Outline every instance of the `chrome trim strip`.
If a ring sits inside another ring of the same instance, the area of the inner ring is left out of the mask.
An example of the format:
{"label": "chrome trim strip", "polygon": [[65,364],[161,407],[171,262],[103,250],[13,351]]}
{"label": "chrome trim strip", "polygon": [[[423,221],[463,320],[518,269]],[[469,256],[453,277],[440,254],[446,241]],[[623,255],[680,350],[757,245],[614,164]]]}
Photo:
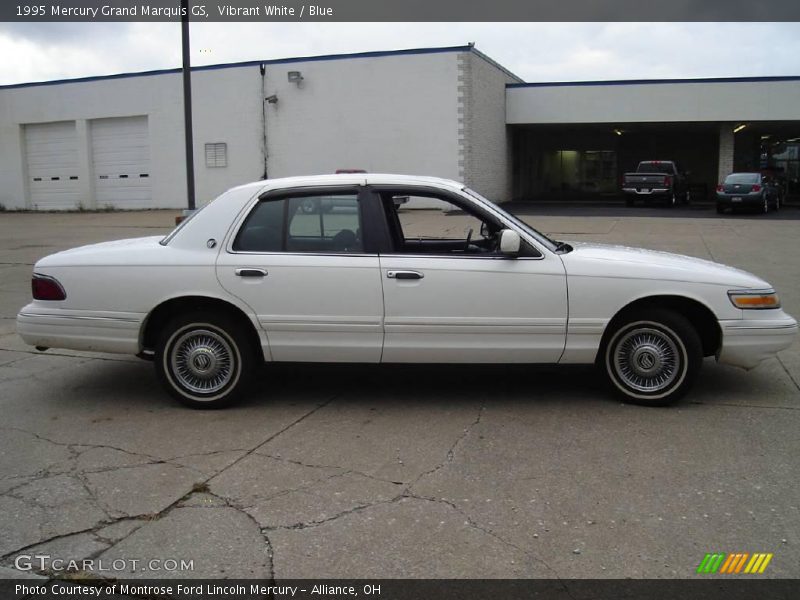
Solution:
{"label": "chrome trim strip", "polygon": [[134,323],[138,324],[141,323],[141,319],[118,317],[104,317],[90,316],[68,315],[64,315],[41,313],[19,313],[18,317],[43,318],[49,318],[73,320],[81,320],[104,321]]}

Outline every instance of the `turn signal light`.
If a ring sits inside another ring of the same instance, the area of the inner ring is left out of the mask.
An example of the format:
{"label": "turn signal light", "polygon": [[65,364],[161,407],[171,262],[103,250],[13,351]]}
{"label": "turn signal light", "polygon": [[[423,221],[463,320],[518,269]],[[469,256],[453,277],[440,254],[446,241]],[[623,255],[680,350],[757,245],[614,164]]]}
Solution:
{"label": "turn signal light", "polygon": [[734,306],[741,309],[773,309],[780,308],[781,304],[778,295],[772,290],[745,290],[743,291],[732,291],[728,292],[729,297]]}
{"label": "turn signal light", "polygon": [[34,299],[39,300],[59,301],[66,299],[66,294],[64,288],[55,278],[48,276],[35,273],[32,278],[32,294]]}

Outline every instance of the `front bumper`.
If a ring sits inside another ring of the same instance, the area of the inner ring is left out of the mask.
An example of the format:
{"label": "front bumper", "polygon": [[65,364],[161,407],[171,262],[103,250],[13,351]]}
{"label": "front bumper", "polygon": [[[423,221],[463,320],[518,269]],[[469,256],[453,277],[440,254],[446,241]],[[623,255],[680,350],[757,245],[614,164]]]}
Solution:
{"label": "front bumper", "polygon": [[722,333],[722,344],[717,358],[719,362],[744,368],[751,369],[757,366],[763,361],[774,356],[779,352],[791,346],[798,331],[797,321],[789,315],[779,309],[774,311],[769,311],[769,317],[753,318],[720,321]]}

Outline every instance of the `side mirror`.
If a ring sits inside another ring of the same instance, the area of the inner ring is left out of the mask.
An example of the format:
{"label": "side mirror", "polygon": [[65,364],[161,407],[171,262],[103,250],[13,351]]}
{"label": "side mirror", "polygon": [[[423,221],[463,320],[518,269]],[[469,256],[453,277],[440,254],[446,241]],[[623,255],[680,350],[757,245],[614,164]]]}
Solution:
{"label": "side mirror", "polygon": [[500,253],[507,256],[516,256],[520,253],[521,240],[519,235],[516,231],[509,229],[502,229],[500,236]]}

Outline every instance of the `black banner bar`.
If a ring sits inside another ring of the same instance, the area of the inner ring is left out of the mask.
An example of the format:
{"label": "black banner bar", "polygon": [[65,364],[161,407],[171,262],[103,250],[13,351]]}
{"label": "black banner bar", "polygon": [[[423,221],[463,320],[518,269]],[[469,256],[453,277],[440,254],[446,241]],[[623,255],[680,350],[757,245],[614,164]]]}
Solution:
{"label": "black banner bar", "polygon": [[698,576],[698,579],[662,580],[567,579],[563,580],[371,580],[363,579],[341,580],[199,580],[182,579],[156,580],[123,580],[106,583],[96,580],[78,578],[73,581],[0,580],[0,597],[4,600],[42,599],[47,600],[116,600],[122,598],[192,600],[252,600],[270,598],[277,600],[352,600],[356,598],[388,600],[685,600],[793,600],[797,598],[798,580],[773,580],[747,576],[732,576],[728,577]]}
{"label": "black banner bar", "polygon": [[[673,0],[658,2],[635,0],[424,0],[318,0],[314,2],[301,0],[230,0],[193,0],[188,7],[189,19],[199,22],[270,22],[279,21],[354,22],[601,22],[775,22],[800,21],[800,3],[795,0]],[[103,21],[179,21],[183,15],[180,0],[4,0],[0,5],[0,21],[51,22]]]}

